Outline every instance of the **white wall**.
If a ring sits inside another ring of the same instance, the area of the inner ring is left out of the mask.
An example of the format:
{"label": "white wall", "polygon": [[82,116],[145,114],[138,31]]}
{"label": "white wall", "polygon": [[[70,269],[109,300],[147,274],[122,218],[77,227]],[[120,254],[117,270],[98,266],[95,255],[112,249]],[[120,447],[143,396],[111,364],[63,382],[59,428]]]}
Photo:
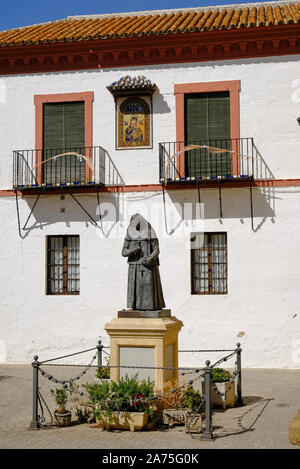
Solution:
{"label": "white wall", "polygon": [[[205,207],[204,231],[226,231],[228,235],[229,275],[229,294],[217,296],[190,295],[190,257],[187,238],[193,226],[187,221],[185,236],[178,229],[171,235],[166,234],[161,193],[130,193],[123,195],[101,195],[102,202],[113,201],[120,206],[121,221],[113,227],[113,222],[105,222],[104,231],[112,229],[106,238],[69,196],[63,201],[56,195],[41,197],[23,239],[18,236],[15,198],[0,197],[1,308],[0,329],[0,362],[28,362],[36,352],[41,359],[94,346],[100,334],[108,341],[103,328],[120,309],[126,306],[127,265],[121,254],[124,233],[129,216],[138,210],[146,217],[148,208],[155,209],[154,227],[158,232],[161,249],[161,275],[167,307],[185,324],[180,334],[180,348],[231,348],[239,341],[244,346],[243,365],[251,367],[300,367],[299,297],[300,252],[298,248],[299,232],[299,188],[283,188],[254,190],[255,231],[251,231],[249,189],[222,189],[224,219],[219,221],[217,189],[203,190],[201,194]],[[241,80],[240,107],[241,137],[253,137],[257,147],[276,178],[300,178],[299,142],[300,132],[296,119],[299,115],[297,80],[300,75],[300,65],[295,56],[206,63],[156,66],[141,69],[101,70],[2,77],[0,89],[0,189],[11,189],[13,149],[34,149],[35,131],[33,96],[43,94],[94,91],[93,120],[93,143],[107,149],[126,184],[158,183],[158,142],[175,140],[174,83],[210,81]],[[125,74],[135,75],[142,73],[158,85],[159,93],[154,95],[153,136],[153,150],[115,150],[115,122],[114,99],[105,87]],[[79,296],[45,296],[45,239],[50,234],[80,234],[81,291]],[[166,213],[168,229],[173,229],[176,220],[169,219],[174,202],[197,201],[197,190],[169,191]],[[96,196],[92,194],[78,197],[96,218]],[[20,204],[21,218],[24,224],[35,197],[26,197]],[[183,354],[179,363],[199,366],[207,356],[189,357]],[[60,208],[66,208],[66,213],[60,213]],[[162,229],[158,231],[159,217]]]}
{"label": "white wall", "polygon": [[[109,153],[126,184],[158,183],[158,142],[176,140],[175,125],[175,98],[173,92],[175,83],[203,82],[210,81],[241,80],[240,105],[241,137],[253,137],[259,151],[276,178],[297,178],[300,173],[299,147],[300,139],[300,130],[295,118],[299,117],[300,87],[300,64],[297,56],[278,57],[227,61],[203,62],[199,64],[185,64],[123,69],[111,69],[58,73],[47,73],[1,77],[0,102],[0,123],[1,135],[0,158],[0,189],[11,188],[12,172],[12,150],[33,149],[35,145],[35,122],[33,98],[35,94],[66,93],[84,91],[94,91],[95,97],[93,108],[93,144],[103,146]],[[153,100],[153,150],[115,150],[115,116],[114,99],[105,87],[126,74],[132,75],[143,74],[157,84],[160,91],[155,93]]]}
{"label": "white wall", "polygon": [[[91,347],[96,344],[99,335],[103,336],[103,342],[108,344],[108,338],[103,328],[116,315],[118,310],[126,307],[127,263],[121,254],[125,230],[130,216],[138,210],[152,222],[160,241],[160,269],[166,305],[185,324],[179,336],[180,349],[232,348],[239,341],[243,347],[243,365],[249,367],[300,368],[300,360],[299,309],[300,252],[296,245],[299,238],[300,221],[298,216],[300,197],[298,188],[280,188],[266,192],[254,190],[254,232],[251,228],[249,189],[222,189],[223,219],[219,221],[218,191],[214,189],[201,190],[201,197],[204,204],[205,219],[193,225],[189,219],[179,225],[172,235],[167,234],[178,225],[179,215],[172,216],[174,203],[197,202],[197,190],[170,191],[166,198],[166,226],[161,193],[129,193],[119,197],[102,195],[102,204],[113,202],[119,206],[121,220],[116,224],[111,221],[103,221],[104,236],[100,229],[93,226],[87,216],[68,195],[64,201],[57,196],[43,197],[39,200],[23,241],[18,234],[14,198],[1,198],[1,243],[0,248],[2,264],[1,283],[1,310],[0,339],[3,362],[29,362],[36,352],[43,359]],[[195,230],[226,231],[228,238],[228,273],[229,291],[227,295],[190,295],[190,269],[189,232]],[[80,234],[80,296],[45,296],[46,236],[51,234]],[[180,364],[200,366],[209,356],[181,354]],[[96,195],[80,196],[80,201],[96,218]],[[33,197],[19,202],[23,224],[34,201]],[[66,213],[60,213],[60,208],[66,208]]]}

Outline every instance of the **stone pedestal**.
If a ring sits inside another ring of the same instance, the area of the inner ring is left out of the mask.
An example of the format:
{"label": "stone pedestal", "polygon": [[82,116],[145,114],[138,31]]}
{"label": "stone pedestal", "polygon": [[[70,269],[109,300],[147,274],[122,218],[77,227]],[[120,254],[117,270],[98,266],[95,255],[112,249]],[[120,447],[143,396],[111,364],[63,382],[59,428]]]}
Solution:
{"label": "stone pedestal", "polygon": [[[138,373],[138,378],[142,380],[149,377],[151,381],[155,381],[155,388],[156,392],[165,390],[171,384],[173,385],[178,378],[178,370],[151,369],[151,367],[161,367],[178,368],[178,334],[184,323],[175,317],[171,317],[170,310],[162,310],[165,312],[155,315],[159,317],[142,317],[136,311],[133,317],[129,317],[129,312],[120,311],[117,317],[105,325],[105,329],[110,337],[110,364],[112,367],[110,371],[112,380],[117,380],[124,375],[133,376]],[[145,367],[141,369],[137,368],[130,368],[135,366]]]}

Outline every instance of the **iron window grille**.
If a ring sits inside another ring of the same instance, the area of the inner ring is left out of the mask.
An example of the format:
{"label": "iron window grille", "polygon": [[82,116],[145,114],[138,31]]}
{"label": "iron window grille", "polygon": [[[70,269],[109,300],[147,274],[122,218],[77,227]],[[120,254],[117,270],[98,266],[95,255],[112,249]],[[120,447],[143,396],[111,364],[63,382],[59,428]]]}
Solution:
{"label": "iron window grille", "polygon": [[228,273],[227,250],[227,233],[223,232],[219,232],[215,233],[192,233],[191,238],[191,294],[228,294]]}
{"label": "iron window grille", "polygon": [[47,295],[74,295],[79,294],[80,288],[80,252],[79,250],[80,246],[79,235],[63,235],[59,236],[47,236]]}

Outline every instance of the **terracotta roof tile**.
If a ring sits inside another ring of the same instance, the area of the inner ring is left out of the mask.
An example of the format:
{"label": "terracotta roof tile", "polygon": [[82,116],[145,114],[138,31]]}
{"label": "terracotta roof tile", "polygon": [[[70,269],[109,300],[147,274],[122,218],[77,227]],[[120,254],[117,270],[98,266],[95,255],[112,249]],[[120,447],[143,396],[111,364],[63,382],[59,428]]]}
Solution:
{"label": "terracotta roof tile", "polygon": [[253,27],[255,27],[257,22],[257,8],[253,6],[250,12],[248,22],[248,26]]}
{"label": "terracotta roof tile", "polygon": [[227,12],[226,8],[225,10],[224,8],[218,15],[215,19],[212,25],[212,28],[210,29],[216,30],[220,29],[220,26]]}
{"label": "terracotta roof tile", "polygon": [[[155,15],[153,18],[153,20],[150,19],[149,22],[147,22],[143,29],[140,33],[142,35],[150,34],[153,29],[161,20],[161,15]],[[166,17],[166,14],[165,15]]]}
{"label": "terracotta roof tile", "polygon": [[274,16],[272,7],[270,5],[266,7],[266,11],[267,23],[268,27],[270,25],[274,25],[275,23],[275,18]]}
{"label": "terracotta roof tile", "polygon": [[[173,29],[173,31],[180,32],[180,31],[185,29],[186,25],[190,22],[192,15],[192,14],[188,12],[185,12],[177,22],[176,28]],[[183,29],[179,29],[183,27]],[[195,12],[193,12],[194,14],[195,14]]]}
{"label": "terracotta roof tile", "polygon": [[134,36],[191,33],[198,31],[207,31],[240,28],[268,27],[283,24],[295,24],[300,23],[300,3],[279,2],[270,4],[258,4],[254,6],[227,6],[221,10],[214,8],[195,9],[179,11],[171,11],[119,14],[121,15],[71,17],[53,22],[0,32],[0,47],[27,44],[39,44],[53,42],[68,41],[66,42],[101,39],[127,37]]}
{"label": "terracotta roof tile", "polygon": [[[149,31],[151,34],[156,33],[169,21],[169,17],[167,14],[163,14],[157,19],[159,20],[154,23],[154,27],[150,27]],[[170,15],[173,16],[174,16],[174,14]]]}
{"label": "terracotta roof tile", "polygon": [[186,30],[189,31],[194,31],[197,27],[197,25],[200,20],[203,16],[204,15],[204,11],[202,10],[198,13],[196,13],[196,17],[195,15],[192,20],[187,26]]}
{"label": "terracotta roof tile", "polygon": [[284,15],[288,23],[293,24],[291,23],[295,23],[294,22],[293,16],[288,6],[287,5],[283,5],[282,8]]}
{"label": "terracotta roof tile", "polygon": [[242,13],[242,9],[241,8],[237,8],[235,11],[230,24],[230,28],[236,28],[239,24],[240,17]]}
{"label": "terracotta roof tile", "polygon": [[203,30],[210,30],[211,27],[215,20],[219,15],[219,10],[214,10],[206,22],[203,27]]}
{"label": "terracotta roof tile", "polygon": [[179,32],[183,32],[188,26],[188,25],[192,24],[194,20],[197,15],[197,11],[196,13],[195,11],[191,13],[187,12],[186,12],[184,16],[186,16],[185,17],[182,23],[178,26],[176,31]]}
{"label": "terracotta roof tile", "polygon": [[211,15],[211,10],[207,10],[209,11],[206,11],[199,21],[197,22],[195,26],[195,30],[201,30],[204,25],[208,19]]}
{"label": "terracotta roof tile", "polygon": [[298,9],[297,10],[297,8],[294,4],[290,3],[289,6],[292,14],[298,23],[300,22],[300,12],[298,12],[298,10],[299,8],[300,11],[300,4],[298,4]]}
{"label": "terracotta roof tile", "polygon": [[235,10],[232,7],[227,13],[223,20],[221,27],[221,29],[226,29],[228,28]]}
{"label": "terracotta roof tile", "polygon": [[248,7],[247,7],[243,9],[240,19],[239,27],[242,28],[246,27],[247,25],[248,20],[249,12],[250,11]]}

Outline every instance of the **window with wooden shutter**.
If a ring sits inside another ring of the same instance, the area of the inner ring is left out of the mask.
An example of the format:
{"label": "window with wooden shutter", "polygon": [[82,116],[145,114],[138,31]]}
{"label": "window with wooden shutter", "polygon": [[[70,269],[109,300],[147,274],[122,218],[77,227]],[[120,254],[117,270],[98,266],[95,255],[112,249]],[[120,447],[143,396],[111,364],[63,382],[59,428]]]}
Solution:
{"label": "window with wooden shutter", "polygon": [[[227,233],[221,232],[217,233],[204,233],[201,245],[191,249],[191,274],[192,294],[226,294],[228,290],[227,283]],[[192,243],[197,234],[195,233],[190,236]]]}
{"label": "window with wooden shutter", "polygon": [[85,180],[85,163],[83,159],[81,160],[76,156],[69,155],[64,157],[52,158],[59,154],[70,152],[75,152],[79,154],[85,154],[85,104],[82,100],[77,102],[55,103],[45,103],[43,107],[43,161],[48,160],[43,164],[44,176],[44,182],[53,184],[63,181],[67,183],[81,182]]}
{"label": "window with wooden shutter", "polygon": [[[230,97],[229,92],[218,92],[214,93],[194,93],[185,95],[185,138],[186,144],[204,145],[223,149],[227,150],[231,150],[230,121]],[[229,153],[214,155],[205,149],[196,149],[186,152],[185,165],[185,173],[187,177],[214,176],[223,176],[231,174],[231,159]]]}

